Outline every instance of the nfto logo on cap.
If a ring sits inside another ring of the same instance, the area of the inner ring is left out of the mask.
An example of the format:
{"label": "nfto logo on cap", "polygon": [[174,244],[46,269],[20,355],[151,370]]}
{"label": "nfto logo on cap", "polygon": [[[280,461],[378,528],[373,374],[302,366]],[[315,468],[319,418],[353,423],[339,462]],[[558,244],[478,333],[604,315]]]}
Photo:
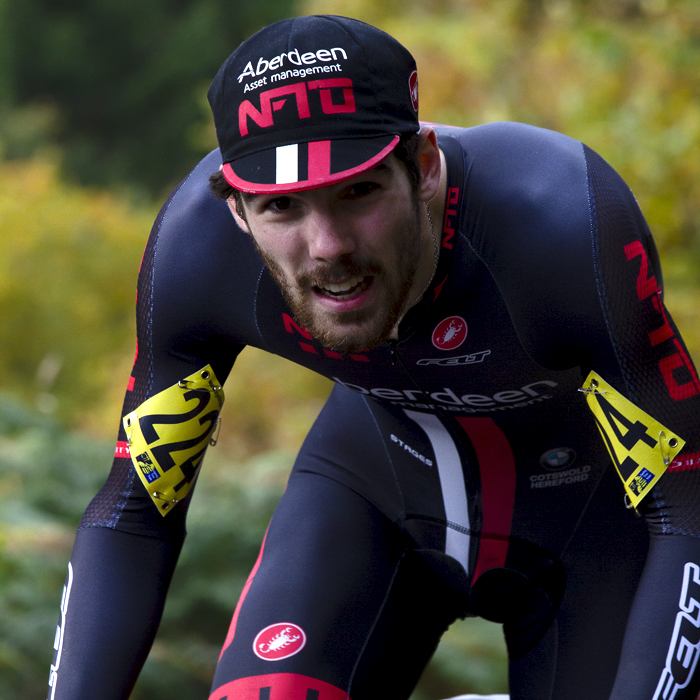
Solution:
{"label": "nfto logo on cap", "polygon": [[[328,115],[342,113],[352,113],[356,111],[355,100],[351,80],[344,78],[333,78],[296,83],[271,89],[260,93],[260,111],[248,100],[243,101],[239,107],[239,129],[241,137],[247,136],[249,132],[248,117],[261,128],[273,127],[274,123],[273,111],[282,110],[287,100],[284,96],[293,96],[296,101],[296,109],[299,119],[307,119],[311,117],[311,112],[307,90],[318,90],[320,98],[320,104],[323,114]],[[342,88],[342,101],[338,103],[333,103],[331,88]]]}
{"label": "nfto logo on cap", "polygon": [[296,654],[306,645],[306,635],[302,628],[292,623],[280,622],[269,626],[260,631],[253,642],[253,651],[259,658],[269,661],[276,661],[287,658]]}

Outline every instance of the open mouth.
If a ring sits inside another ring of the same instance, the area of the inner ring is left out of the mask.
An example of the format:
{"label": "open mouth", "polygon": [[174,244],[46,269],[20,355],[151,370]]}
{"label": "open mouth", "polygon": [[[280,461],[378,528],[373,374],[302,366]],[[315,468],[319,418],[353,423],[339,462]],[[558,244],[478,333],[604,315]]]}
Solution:
{"label": "open mouth", "polygon": [[334,299],[341,300],[348,299],[361,293],[368,288],[372,280],[372,276],[355,276],[342,283],[338,284],[332,284],[328,283],[321,285],[314,285],[314,289],[317,293]]}

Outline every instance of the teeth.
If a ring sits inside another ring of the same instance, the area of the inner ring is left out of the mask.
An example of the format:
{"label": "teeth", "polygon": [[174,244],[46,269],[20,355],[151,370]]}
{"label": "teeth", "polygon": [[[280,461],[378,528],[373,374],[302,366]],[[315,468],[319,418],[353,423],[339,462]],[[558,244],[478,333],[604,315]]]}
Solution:
{"label": "teeth", "polygon": [[364,280],[364,277],[351,277],[348,281],[341,284],[330,284],[324,285],[324,289],[334,294],[340,294],[348,291],[359,284]]}

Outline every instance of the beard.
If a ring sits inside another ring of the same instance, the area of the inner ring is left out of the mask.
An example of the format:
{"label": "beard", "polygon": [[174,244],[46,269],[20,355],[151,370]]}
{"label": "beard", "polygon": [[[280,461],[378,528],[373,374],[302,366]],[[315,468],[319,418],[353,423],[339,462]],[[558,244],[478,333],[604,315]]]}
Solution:
{"label": "beard", "polygon": [[[358,352],[377,346],[386,340],[400,319],[409,301],[408,297],[417,270],[420,257],[420,222],[417,197],[410,210],[393,225],[385,260],[367,259],[347,255],[332,263],[318,264],[294,277],[286,273],[273,257],[260,248],[254,238],[255,246],[280,289],[295,319],[326,348],[337,351]],[[322,287],[340,278],[354,277],[372,276],[372,286],[378,285],[376,302],[369,308],[334,312],[320,305],[315,296],[314,288]]]}

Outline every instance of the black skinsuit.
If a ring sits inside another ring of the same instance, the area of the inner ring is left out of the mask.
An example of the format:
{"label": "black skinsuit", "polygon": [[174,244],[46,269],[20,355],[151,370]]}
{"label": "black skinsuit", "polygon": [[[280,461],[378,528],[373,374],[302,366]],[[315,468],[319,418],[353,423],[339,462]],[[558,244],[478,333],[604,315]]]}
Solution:
{"label": "black skinsuit", "polygon": [[[295,322],[247,235],[237,227],[225,204],[208,195],[207,180],[220,164],[218,151],[203,160],[163,206],[144,255],[138,290],[138,354],[123,414],[209,363],[223,382],[245,344],[276,353],[334,379],[337,384],[299,454],[286,492],[272,520],[258,563],[236,611],[214,682],[212,700],[406,700],[446,626],[458,616],[479,615],[503,622],[510,654],[511,700],[691,700],[697,696],[699,680],[692,680],[700,638],[700,560],[698,478],[700,384],[680,338],[661,302],[661,274],[651,235],[629,189],[604,161],[581,143],[555,133],[517,124],[494,124],[468,129],[436,127],[449,175],[439,266],[430,289],[401,322],[399,339],[354,356],[327,351]],[[72,560],[50,693],[57,700],[126,699],[150,647],[182,541],[188,497],[162,518],[130,464],[123,427],[113,470],[81,521]],[[685,448],[640,507],[644,519],[625,507],[622,488],[580,388],[592,369],[637,406],[686,440]]]}

